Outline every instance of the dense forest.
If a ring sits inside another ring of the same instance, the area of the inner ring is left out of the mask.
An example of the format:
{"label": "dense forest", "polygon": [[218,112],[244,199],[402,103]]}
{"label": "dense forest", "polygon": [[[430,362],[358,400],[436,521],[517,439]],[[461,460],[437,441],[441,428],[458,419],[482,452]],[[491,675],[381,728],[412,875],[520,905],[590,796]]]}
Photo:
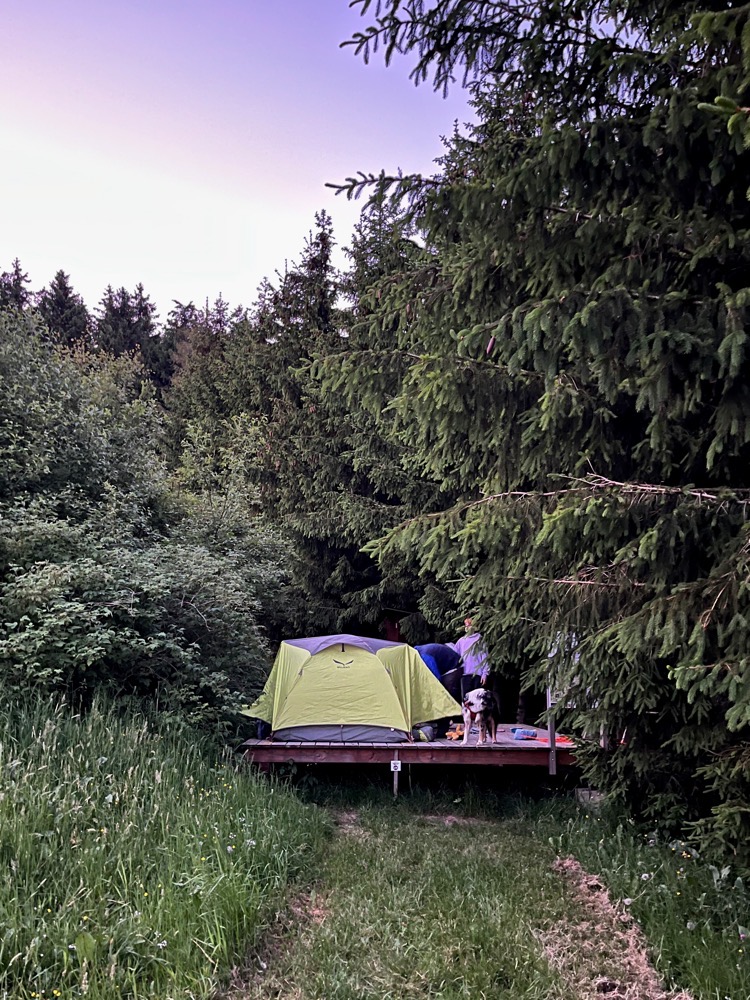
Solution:
{"label": "dense forest", "polygon": [[415,59],[414,80],[442,89],[461,77],[472,92],[476,124],[455,130],[432,177],[358,175],[341,184],[342,196],[365,196],[343,273],[334,269],[332,221],[320,212],[296,263],[263,284],[252,306],[176,304],[161,323],[145,289],[108,289],[91,312],[61,269],[41,291],[33,291],[18,259],[0,277],[0,658],[8,692],[57,688],[84,702],[102,687],[115,696],[156,698],[164,711],[213,725],[259,689],[273,643],[283,636],[345,630],[377,634],[385,618],[397,618],[407,642],[444,637],[467,612],[474,612],[498,677],[539,691],[552,684],[561,722],[579,736],[586,775],[651,826],[687,832],[704,850],[750,864],[750,604],[750,363],[749,356],[750,15],[747,6],[639,0],[500,3],[487,0],[361,0],[367,26],[349,43],[366,59],[398,52]]}

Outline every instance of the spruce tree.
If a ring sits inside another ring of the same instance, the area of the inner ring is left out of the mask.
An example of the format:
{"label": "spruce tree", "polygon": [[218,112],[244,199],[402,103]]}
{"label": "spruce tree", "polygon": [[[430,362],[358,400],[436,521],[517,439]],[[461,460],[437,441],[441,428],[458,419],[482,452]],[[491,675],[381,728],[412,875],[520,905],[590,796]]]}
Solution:
{"label": "spruce tree", "polygon": [[169,383],[173,370],[169,341],[164,339],[158,327],[157,309],[140,282],[132,293],[123,287],[115,290],[109,285],[100,301],[94,324],[94,341],[99,348],[117,357],[127,353],[139,352],[151,379],[158,389],[163,391]]}
{"label": "spruce tree", "polygon": [[307,369],[315,352],[337,350],[341,341],[341,315],[337,307],[338,281],[332,261],[334,241],[331,218],[322,211],[315,216],[316,227],[306,241],[299,263],[290,263],[275,284],[266,280],[247,324],[227,339],[224,396],[232,414],[242,414],[252,419],[256,436],[256,462],[250,474],[259,491],[264,508],[294,543],[297,556],[297,574],[307,594],[310,628],[313,622],[319,631],[336,631],[343,619],[342,594],[352,572],[348,562],[362,558],[341,535],[329,500],[338,476],[336,458],[342,429],[333,427],[329,411],[315,389],[310,390]]}
{"label": "spruce tree", "polygon": [[98,314],[96,318],[95,335],[97,344],[100,348],[116,356],[136,350],[147,350],[147,344],[157,333],[156,318],[156,307],[150,300],[144,290],[143,285],[139,283],[132,294],[122,287],[116,291],[111,286],[107,287],[100,302]]}
{"label": "spruce tree", "polygon": [[[377,428],[379,415],[348,401],[338,387],[322,393],[315,371],[344,365],[357,336],[352,317],[367,309],[364,292],[374,277],[405,267],[413,248],[396,216],[385,205],[364,215],[350,250],[351,268],[346,276],[337,275],[332,262],[333,234],[330,217],[320,212],[298,263],[290,264],[276,283],[264,281],[257,301],[244,322],[232,324],[223,337],[176,376],[169,404],[174,413],[181,405],[189,428],[199,420],[229,445],[239,426],[250,441],[254,458],[246,470],[251,483],[259,489],[262,507],[294,543],[298,579],[304,590],[308,617],[300,616],[299,626],[320,631],[376,631],[387,609],[398,608],[400,614],[417,612],[419,596],[414,578],[399,565],[393,573],[378,567],[362,546],[414,510],[426,508],[429,490],[421,479],[405,474],[400,448],[388,444]],[[383,362],[383,378],[393,361],[391,348],[368,344]]]}
{"label": "spruce tree", "polygon": [[[409,363],[408,353],[395,349],[396,325],[386,323],[376,329],[367,319],[378,310],[383,286],[394,286],[418,268],[422,255],[418,235],[399,209],[381,199],[374,199],[362,212],[346,254],[350,268],[342,275],[340,292],[348,307],[342,314],[343,337],[335,351],[317,352],[310,370],[313,386],[332,415],[341,467],[335,490],[325,494],[318,504],[336,512],[338,535],[364,551],[372,540],[414,513],[437,510],[449,500],[439,486],[415,469],[410,441],[391,436],[394,416],[387,405]],[[349,587],[343,599],[362,621],[380,621],[386,614],[399,618],[402,637],[416,643],[435,636],[435,626],[445,625],[455,609],[448,594],[432,578],[419,583],[414,567],[402,559],[380,561],[378,568],[367,558],[368,576],[359,588]],[[367,372],[368,390],[361,394],[358,370],[364,364]]]}
{"label": "spruce tree", "polygon": [[90,316],[81,296],[74,292],[68,275],[60,269],[47,287],[38,294],[36,303],[39,311],[50,331],[60,343],[66,346],[88,342],[90,334]]}
{"label": "spruce tree", "polygon": [[213,304],[207,302],[202,310],[193,303],[184,304],[176,302],[167,319],[162,341],[167,360],[169,387],[164,397],[168,418],[169,438],[173,459],[177,459],[191,423],[195,423],[222,443],[223,423],[231,414],[224,400],[222,386],[226,380],[224,358],[227,340],[233,328],[244,321],[245,310],[241,307],[233,311],[220,296]]}
{"label": "spruce tree", "polygon": [[22,269],[19,259],[15,258],[12,264],[12,270],[0,273],[0,309],[13,309],[22,310],[26,308],[30,300],[30,294],[26,286],[29,284],[29,276]]}
{"label": "spruce tree", "polygon": [[441,512],[407,519],[378,544],[381,559],[418,559],[423,573],[455,588],[455,599],[476,615],[500,671],[531,661],[530,678],[559,690],[568,725],[587,738],[580,752],[591,776],[648,821],[671,829],[690,820],[706,848],[727,850],[746,863],[750,818],[750,663],[748,656],[750,365],[748,360],[750,169],[742,119],[722,117],[728,103],[747,104],[750,34],[747,7],[705,12],[696,3],[588,0],[554,3],[499,4],[488,0],[364,0],[360,8],[374,19],[352,42],[366,57],[376,48],[417,54],[414,76],[443,88],[461,73],[472,82],[477,124],[450,139],[437,176],[430,178],[352,178],[344,187],[351,195],[367,184],[407,203],[426,236],[422,261],[399,281],[382,282],[364,336],[386,337],[410,359],[396,392],[388,391],[363,350],[349,391],[394,414],[392,440],[410,443],[412,468],[460,498]]}

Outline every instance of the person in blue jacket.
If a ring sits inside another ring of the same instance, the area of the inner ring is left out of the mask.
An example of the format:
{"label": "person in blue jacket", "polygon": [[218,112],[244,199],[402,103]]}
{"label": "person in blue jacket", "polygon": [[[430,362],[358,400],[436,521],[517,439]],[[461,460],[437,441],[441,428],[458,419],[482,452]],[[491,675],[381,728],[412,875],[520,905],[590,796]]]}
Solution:
{"label": "person in blue jacket", "polygon": [[435,658],[429,653],[425,651],[424,646],[416,646],[415,648],[422,660],[434,676],[439,680],[441,680],[441,673]]}
{"label": "person in blue jacket", "polygon": [[456,668],[460,662],[460,654],[446,644],[438,643],[428,643],[414,647],[421,657],[439,680],[449,671]]}
{"label": "person in blue jacket", "polygon": [[[460,656],[449,645],[437,643],[428,643],[415,646],[417,652],[435,677],[443,683],[443,677],[452,670],[460,665]],[[450,725],[450,719],[446,718],[435,721],[436,730],[435,734],[438,739],[445,737]]]}

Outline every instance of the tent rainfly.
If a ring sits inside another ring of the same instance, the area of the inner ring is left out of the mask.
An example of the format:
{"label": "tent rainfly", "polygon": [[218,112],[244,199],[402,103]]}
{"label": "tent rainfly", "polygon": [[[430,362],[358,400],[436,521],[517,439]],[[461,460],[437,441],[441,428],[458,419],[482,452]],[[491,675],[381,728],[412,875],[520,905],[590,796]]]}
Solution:
{"label": "tent rainfly", "polygon": [[344,634],[282,641],[264,689],[259,698],[242,713],[270,724],[274,739],[283,741],[402,742],[410,739],[413,728],[428,721],[461,715],[461,708],[434,676],[414,649],[406,644]]}

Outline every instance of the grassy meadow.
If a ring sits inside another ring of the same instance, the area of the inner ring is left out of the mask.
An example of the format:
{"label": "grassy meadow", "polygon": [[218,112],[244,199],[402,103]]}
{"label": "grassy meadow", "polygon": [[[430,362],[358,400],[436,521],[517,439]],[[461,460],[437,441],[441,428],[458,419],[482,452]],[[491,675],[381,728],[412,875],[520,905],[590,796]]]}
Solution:
{"label": "grassy meadow", "polygon": [[95,707],[82,718],[63,707],[40,703],[3,708],[0,717],[0,994],[3,1000],[50,1000],[86,996],[92,999],[209,997],[230,968],[241,961],[285,897],[288,884],[320,850],[327,831],[326,814],[267,784],[258,782],[206,746],[197,745],[188,731]]}
{"label": "grassy meadow", "polygon": [[[663,843],[613,816],[579,808],[570,796],[521,795],[469,785],[462,790],[416,790],[392,802],[386,779],[369,785],[344,778],[327,784],[313,779],[304,795],[336,817],[339,829],[312,894],[302,897],[286,931],[291,947],[272,945],[268,971],[242,999],[327,1000],[460,1000],[582,1000],[603,995],[661,1000],[685,990],[679,1000],[748,1000],[750,996],[750,955],[746,940],[750,894],[737,874],[705,863],[684,842]],[[563,859],[577,858],[586,877],[581,885],[567,876]],[[650,980],[642,966],[650,964]]]}
{"label": "grassy meadow", "polygon": [[584,1000],[606,994],[664,1000],[679,988],[696,1000],[749,1000],[750,958],[746,944],[750,895],[738,873],[703,862],[685,842],[663,843],[606,813],[581,810],[570,796],[483,786],[471,778],[432,790],[420,779],[394,803],[388,772],[371,776],[353,769],[333,775],[299,770],[290,783],[254,779],[240,764],[172,724],[97,706],[81,717],[67,708],[39,702],[0,711],[0,998],[7,1000],[150,998],[154,1000],[444,1000]]}

